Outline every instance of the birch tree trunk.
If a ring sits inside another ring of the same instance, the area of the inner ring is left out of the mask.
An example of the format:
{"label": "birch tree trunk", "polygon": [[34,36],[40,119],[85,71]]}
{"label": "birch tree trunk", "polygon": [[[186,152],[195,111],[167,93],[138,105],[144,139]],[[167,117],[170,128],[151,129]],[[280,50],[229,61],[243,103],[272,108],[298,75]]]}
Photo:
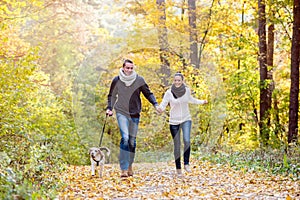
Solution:
{"label": "birch tree trunk", "polygon": [[197,36],[196,17],[196,4],[195,0],[188,0],[188,7],[189,25],[189,32],[190,50],[190,61],[193,67],[198,68],[199,68],[198,55],[198,47],[197,40],[198,34]]}
{"label": "birch tree trunk", "polygon": [[169,53],[168,35],[167,30],[166,23],[165,0],[157,0],[156,3],[160,14],[159,18],[158,33],[159,46],[161,66],[160,71],[160,75],[163,85],[165,86],[169,85],[170,73],[170,64],[168,59]]}
{"label": "birch tree trunk", "polygon": [[[272,106],[272,96],[275,85],[273,78],[273,73],[274,61],[273,63],[274,57],[274,32],[275,28],[274,21],[274,12],[275,11],[271,10],[269,20],[270,18],[270,24],[268,27],[268,35],[267,40],[268,38],[267,47],[267,67],[268,65],[267,72],[267,84],[268,82],[267,89],[267,113],[268,118],[267,121],[267,126],[269,129],[271,122],[271,113],[270,113]],[[269,139],[269,135],[266,135],[267,139],[266,137],[267,141]]]}

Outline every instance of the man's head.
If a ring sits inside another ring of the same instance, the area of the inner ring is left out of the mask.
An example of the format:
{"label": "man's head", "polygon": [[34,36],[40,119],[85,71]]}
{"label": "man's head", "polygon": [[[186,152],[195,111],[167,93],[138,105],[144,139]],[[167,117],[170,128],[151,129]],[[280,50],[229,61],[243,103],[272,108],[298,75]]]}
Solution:
{"label": "man's head", "polygon": [[132,61],[128,59],[126,59],[123,64],[123,70],[124,74],[128,76],[131,75],[134,69],[134,65]]}

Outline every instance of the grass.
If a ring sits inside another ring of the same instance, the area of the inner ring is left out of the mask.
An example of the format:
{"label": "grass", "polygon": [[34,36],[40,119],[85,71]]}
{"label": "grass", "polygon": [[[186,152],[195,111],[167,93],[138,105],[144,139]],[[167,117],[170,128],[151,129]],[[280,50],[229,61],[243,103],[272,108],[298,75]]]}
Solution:
{"label": "grass", "polygon": [[295,148],[291,149],[287,152],[283,150],[274,149],[245,151],[241,152],[235,151],[236,152],[218,151],[213,153],[203,151],[202,153],[198,152],[194,153],[194,156],[198,157],[199,159],[221,164],[226,164],[230,166],[234,169],[247,171],[264,172],[276,175],[280,175],[291,178],[293,180],[300,180],[300,146]]}

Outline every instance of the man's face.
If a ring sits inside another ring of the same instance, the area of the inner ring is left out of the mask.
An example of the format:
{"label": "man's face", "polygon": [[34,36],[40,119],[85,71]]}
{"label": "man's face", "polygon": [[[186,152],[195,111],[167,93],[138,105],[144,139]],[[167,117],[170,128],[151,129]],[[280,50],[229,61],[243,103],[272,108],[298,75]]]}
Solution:
{"label": "man's face", "polygon": [[125,63],[125,67],[124,65],[123,70],[126,76],[127,75],[128,76],[132,74],[134,66],[134,64],[130,63]]}

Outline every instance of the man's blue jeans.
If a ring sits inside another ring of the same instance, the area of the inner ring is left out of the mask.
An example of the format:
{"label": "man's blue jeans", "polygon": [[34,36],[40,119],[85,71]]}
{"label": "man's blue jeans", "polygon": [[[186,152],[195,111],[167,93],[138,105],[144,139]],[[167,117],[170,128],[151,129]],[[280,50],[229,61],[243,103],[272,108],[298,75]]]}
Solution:
{"label": "man's blue jeans", "polygon": [[128,170],[128,167],[134,162],[136,143],[136,139],[138,128],[139,122],[139,118],[131,118],[119,113],[116,113],[116,115],[118,123],[121,136],[120,147],[119,161],[121,170]]}
{"label": "man's blue jeans", "polygon": [[181,143],[180,136],[180,129],[181,129],[183,133],[184,147],[184,165],[188,165],[189,164],[190,154],[190,134],[192,122],[193,121],[189,120],[177,125],[170,125],[170,129],[172,136],[174,144],[174,155],[176,167],[176,169],[181,169],[180,152],[180,147]]}

